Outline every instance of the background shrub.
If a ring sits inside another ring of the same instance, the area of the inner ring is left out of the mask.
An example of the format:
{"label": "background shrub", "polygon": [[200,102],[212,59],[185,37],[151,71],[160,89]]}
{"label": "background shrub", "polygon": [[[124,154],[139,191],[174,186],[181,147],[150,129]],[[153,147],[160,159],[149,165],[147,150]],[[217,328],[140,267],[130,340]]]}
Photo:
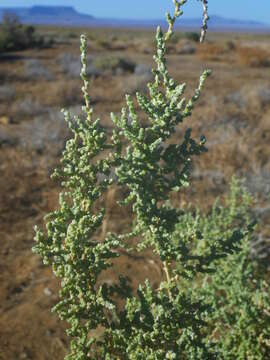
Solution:
{"label": "background shrub", "polygon": [[14,99],[16,92],[15,87],[11,85],[7,84],[3,85],[0,85],[0,101],[10,101]]}
{"label": "background shrub", "polygon": [[28,59],[24,61],[24,73],[25,77],[29,80],[35,80],[37,81],[42,79],[47,80],[51,80],[53,79],[53,75],[48,68],[43,65],[39,59]]}
{"label": "background shrub", "polygon": [[175,44],[179,42],[179,40],[183,40],[183,39],[198,43],[200,40],[200,34],[196,32],[175,32],[170,40],[171,43],[175,43]]}
{"label": "background shrub", "polygon": [[25,26],[21,24],[18,17],[13,13],[8,13],[8,12],[3,15],[0,31],[0,52],[17,51],[35,47],[46,47],[50,46],[54,43],[50,38],[44,39],[41,35],[36,33],[34,26]]}
{"label": "background shrub", "polygon": [[[115,75],[119,75],[128,72],[132,73],[136,71],[136,65],[135,63],[127,58],[117,56],[107,55],[101,56],[87,56],[87,76],[96,77],[101,76],[105,74]],[[58,62],[62,71],[68,76],[75,77],[77,78],[79,76],[81,69],[81,64],[79,58],[70,53],[66,53],[58,57]],[[144,71],[141,69],[137,69],[139,71]]]}
{"label": "background shrub", "polygon": [[100,57],[96,58],[95,63],[96,68],[103,72],[109,72],[113,74],[115,73],[120,74],[118,73],[129,72],[134,72],[136,65],[135,63],[128,59],[122,58],[123,57],[111,56],[103,56],[105,57]]}

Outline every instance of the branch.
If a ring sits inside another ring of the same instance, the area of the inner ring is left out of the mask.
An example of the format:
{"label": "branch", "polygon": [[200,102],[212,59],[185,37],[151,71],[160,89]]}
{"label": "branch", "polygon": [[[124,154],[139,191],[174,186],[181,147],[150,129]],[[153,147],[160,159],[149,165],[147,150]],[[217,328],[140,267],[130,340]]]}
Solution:
{"label": "branch", "polygon": [[181,6],[182,6],[188,1],[186,0],[180,0],[182,1],[173,0],[175,7],[173,18],[167,11],[166,16],[169,26],[167,32],[165,35],[165,41],[169,40],[171,37],[173,33],[173,27],[175,22],[177,18],[181,16],[183,13],[181,10]]}
{"label": "branch", "polygon": [[208,25],[207,25],[209,18],[210,20],[208,13],[208,0],[200,0],[202,1],[203,11],[203,24],[201,28],[201,33],[200,42],[202,43],[204,41],[208,27]]}
{"label": "branch", "polygon": [[[173,1],[175,8],[173,16],[171,16],[167,11],[166,15],[167,21],[169,25],[168,29],[165,35],[165,41],[169,40],[171,37],[173,33],[173,27],[176,20],[179,17],[184,13],[181,9],[181,7],[188,1],[186,0],[173,0]],[[201,29],[201,33],[200,40],[201,44],[204,41],[208,27],[207,24],[209,19],[208,10],[208,0],[199,0],[202,2],[203,10],[203,23]]]}

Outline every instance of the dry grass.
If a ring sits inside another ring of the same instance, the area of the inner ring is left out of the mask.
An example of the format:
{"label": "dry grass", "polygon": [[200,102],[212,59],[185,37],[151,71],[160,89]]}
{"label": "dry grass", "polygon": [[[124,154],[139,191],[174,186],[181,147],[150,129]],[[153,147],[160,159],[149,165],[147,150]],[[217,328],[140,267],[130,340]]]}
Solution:
{"label": "dry grass", "polygon": [[241,46],[236,49],[236,54],[238,62],[242,65],[253,67],[269,67],[270,65],[270,52],[263,49],[256,47],[241,47]]}
{"label": "dry grass", "polygon": [[79,79],[70,80],[64,79],[57,82],[51,86],[47,86],[45,96],[46,98],[45,103],[49,106],[56,105],[66,108],[75,105],[79,105],[83,103],[83,98],[81,92],[81,84]]}
{"label": "dry grass", "polygon": [[224,60],[224,54],[226,53],[226,49],[221,45],[217,43],[207,43],[207,42],[198,47],[197,54],[200,59],[206,61],[217,61]]}

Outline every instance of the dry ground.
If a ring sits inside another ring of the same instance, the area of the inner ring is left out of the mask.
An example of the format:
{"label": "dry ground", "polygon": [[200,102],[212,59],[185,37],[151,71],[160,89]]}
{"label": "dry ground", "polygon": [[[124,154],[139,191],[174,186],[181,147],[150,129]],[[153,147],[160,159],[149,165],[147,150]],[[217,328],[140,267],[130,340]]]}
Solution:
{"label": "dry ground", "polygon": [[[43,266],[39,257],[32,254],[34,224],[41,224],[43,215],[57,206],[59,184],[50,181],[49,175],[57,164],[65,141],[69,135],[59,110],[64,106],[71,109],[74,114],[79,112],[81,103],[79,69],[75,57],[79,58],[79,30],[42,29],[58,40],[52,49],[28,51],[0,57],[0,276],[0,360],[30,359],[41,360],[62,360],[69,344],[64,331],[65,327],[49,309],[57,302],[58,283],[49,269]],[[209,151],[194,163],[193,184],[190,190],[174,197],[174,202],[180,206],[191,203],[207,210],[217,195],[221,196],[227,191],[230,178],[234,173],[245,178],[247,186],[258,200],[257,207],[262,217],[260,230],[261,236],[265,239],[269,238],[270,146],[270,43],[266,35],[229,34],[210,34],[204,46],[181,39],[170,44],[168,64],[170,71],[177,80],[188,84],[187,92],[189,96],[197,83],[202,68],[209,67],[214,71],[193,114],[176,133],[175,138],[181,139],[185,127],[193,127],[195,137],[205,134]],[[126,59],[140,65],[135,72],[121,68],[104,70],[98,74],[92,73],[91,92],[96,114],[107,128],[111,128],[109,116],[110,111],[120,112],[125,92],[134,93],[137,88],[143,89],[149,77],[148,66],[152,65],[152,33],[143,31],[89,30],[89,55],[95,58],[113,57]],[[132,278],[135,273],[134,287],[147,275],[153,282],[158,281],[162,275],[157,260],[146,253],[129,257],[124,256],[105,277],[113,282],[119,272],[125,271]],[[127,212],[114,204],[117,194],[112,190],[107,195],[106,201],[108,209],[108,230],[121,230],[131,222]]]}

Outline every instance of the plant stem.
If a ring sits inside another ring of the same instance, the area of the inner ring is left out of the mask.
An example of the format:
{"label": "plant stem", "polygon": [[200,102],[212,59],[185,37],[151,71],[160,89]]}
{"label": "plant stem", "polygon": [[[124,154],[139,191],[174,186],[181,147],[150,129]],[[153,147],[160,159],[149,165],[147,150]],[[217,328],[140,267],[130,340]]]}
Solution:
{"label": "plant stem", "polygon": [[[164,261],[163,264],[164,272],[165,272],[168,284],[170,285],[171,281],[170,266],[169,268],[170,264],[166,261]],[[172,299],[172,295],[170,290],[168,287],[168,294],[171,301]]]}

